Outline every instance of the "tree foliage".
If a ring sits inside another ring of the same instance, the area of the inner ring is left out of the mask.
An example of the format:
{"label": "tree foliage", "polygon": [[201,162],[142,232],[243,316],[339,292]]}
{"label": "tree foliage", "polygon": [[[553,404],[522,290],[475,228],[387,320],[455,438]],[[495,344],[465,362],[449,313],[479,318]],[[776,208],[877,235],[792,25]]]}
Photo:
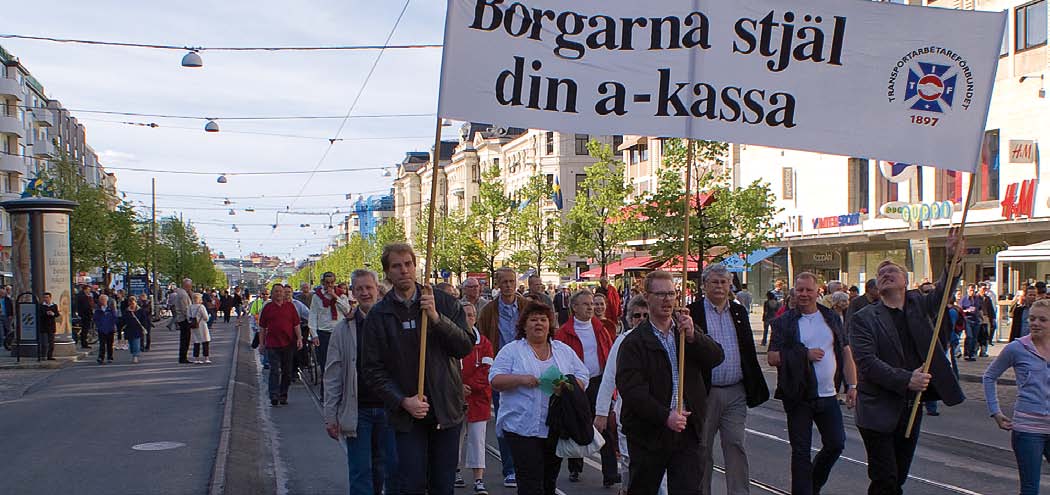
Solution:
{"label": "tree foliage", "polygon": [[479,185],[479,193],[477,198],[471,205],[471,222],[477,229],[477,245],[483,258],[490,277],[494,276],[496,265],[496,260],[508,244],[511,235],[509,227],[514,211],[511,198],[506,194],[504,184],[500,176],[499,166],[494,165],[488,169],[482,172],[482,179]]}
{"label": "tree foliage", "polygon": [[588,145],[589,154],[597,161],[585,170],[586,176],[577,193],[574,204],[568,213],[567,223],[562,230],[560,239],[563,250],[566,254],[595,259],[600,264],[603,277],[607,266],[621,249],[625,242],[631,239],[636,231],[637,222],[622,220],[627,198],[632,193],[632,186],[625,181],[625,168],[624,163],[615,159],[611,147],[592,140]]}
{"label": "tree foliage", "polygon": [[557,240],[560,227],[560,219],[548,212],[545,204],[551,196],[551,190],[544,175],[536,174],[529,178],[527,184],[516,193],[515,198],[518,203],[510,222],[511,237],[518,249],[508,260],[520,271],[534,270],[538,273],[544,269],[559,270],[558,264],[559,256]]}
{"label": "tree foliage", "polygon": [[[728,256],[752,252],[778,240],[778,226],[774,216],[781,211],[773,205],[774,197],[767,183],[756,181],[744,187],[733,188],[722,161],[728,148],[725,143],[693,140],[695,161],[689,213],[691,217],[689,261],[717,262]],[[685,140],[673,139],[666,142],[664,150],[665,162],[659,174],[657,191],[642,195],[634,206],[644,230],[643,236],[654,241],[650,253],[661,259],[682,259],[683,249],[685,202],[684,174],[688,152]]]}
{"label": "tree foliage", "polygon": [[352,234],[346,244],[328,253],[313,263],[308,263],[289,277],[287,282],[297,289],[302,282],[312,285],[319,283],[320,275],[328,271],[335,273],[338,280],[348,282],[350,274],[355,270],[361,268],[369,268],[378,272],[382,270],[380,258],[383,246],[390,243],[405,242],[405,234],[404,229],[399,220],[391,218],[379,225],[376,230],[375,236],[366,238],[357,233]]}
{"label": "tree foliage", "polygon": [[[481,226],[475,217],[471,217],[460,211],[454,211],[447,214],[440,212],[435,217],[433,257],[432,270],[447,270],[459,278],[467,271],[484,271],[489,265],[481,244]],[[426,256],[427,223],[429,219],[429,205],[424,207],[418,220],[413,243],[414,249],[421,258]]]}
{"label": "tree foliage", "polygon": [[210,288],[227,283],[221,271],[216,270],[210,251],[200,240],[194,227],[177,217],[172,216],[159,220],[157,247],[157,271],[170,281],[177,282],[189,277],[197,287]]}

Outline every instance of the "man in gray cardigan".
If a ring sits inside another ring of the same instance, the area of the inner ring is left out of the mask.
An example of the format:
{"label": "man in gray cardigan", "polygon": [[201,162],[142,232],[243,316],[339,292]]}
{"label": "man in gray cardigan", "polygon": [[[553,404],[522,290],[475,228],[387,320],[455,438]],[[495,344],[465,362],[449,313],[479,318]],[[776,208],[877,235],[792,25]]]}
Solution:
{"label": "man in gray cardigan", "polygon": [[394,466],[397,458],[394,431],[389,425],[382,399],[365,384],[359,373],[362,323],[368,312],[379,298],[377,273],[371,270],[359,269],[351,273],[351,290],[359,305],[351,317],[343,319],[334,327],[329,344],[324,376],[324,417],[326,430],[331,437],[345,442],[349,468],[350,493],[364,493],[368,490],[380,495],[386,483],[386,493],[397,493]]}

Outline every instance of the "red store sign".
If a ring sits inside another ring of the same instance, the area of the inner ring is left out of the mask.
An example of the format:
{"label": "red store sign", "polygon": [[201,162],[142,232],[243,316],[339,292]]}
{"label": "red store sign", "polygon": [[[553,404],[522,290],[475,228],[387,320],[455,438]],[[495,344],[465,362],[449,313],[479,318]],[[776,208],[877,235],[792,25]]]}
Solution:
{"label": "red store sign", "polygon": [[1012,183],[1007,186],[1004,197],[1001,203],[1002,207],[1002,216],[1009,220],[1015,218],[1025,216],[1031,218],[1033,215],[1035,195],[1035,191],[1037,179],[1029,179],[1019,183]]}

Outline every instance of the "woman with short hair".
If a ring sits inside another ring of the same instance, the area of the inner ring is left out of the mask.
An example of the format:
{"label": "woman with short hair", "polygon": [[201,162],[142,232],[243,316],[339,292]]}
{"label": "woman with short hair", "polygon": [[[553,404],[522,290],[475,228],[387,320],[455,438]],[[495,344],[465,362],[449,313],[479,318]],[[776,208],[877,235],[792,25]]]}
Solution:
{"label": "woman with short hair", "polygon": [[555,317],[552,308],[542,303],[529,302],[522,310],[516,325],[516,340],[501,348],[489,372],[491,387],[501,393],[496,428],[502,430],[511,450],[517,478],[517,494],[522,495],[554,495],[562,460],[554,454],[558,438],[550,438],[547,423],[549,397],[539,389],[540,378],[550,367],[556,367],[562,375],[575,375],[581,387],[585,384],[580,378],[589,376],[588,370],[569,346],[553,339]]}
{"label": "woman with short hair", "polygon": [[[188,318],[196,318],[197,326],[191,329],[191,341],[193,345],[193,353],[194,363],[199,364],[210,364],[210,332],[208,327],[209,313],[207,309],[202,303],[202,293],[194,293],[192,297],[193,301],[188,313]],[[201,358],[201,352],[203,346],[203,361]]]}

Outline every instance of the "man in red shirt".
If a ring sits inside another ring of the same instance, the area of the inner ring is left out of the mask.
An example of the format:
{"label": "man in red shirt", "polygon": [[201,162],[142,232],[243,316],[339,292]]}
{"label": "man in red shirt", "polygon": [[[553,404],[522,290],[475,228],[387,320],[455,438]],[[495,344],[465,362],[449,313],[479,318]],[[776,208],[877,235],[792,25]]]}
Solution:
{"label": "man in red shirt", "polygon": [[299,314],[295,307],[289,300],[290,291],[280,284],[275,284],[271,291],[271,302],[264,306],[259,318],[260,338],[265,347],[270,365],[268,387],[272,406],[280,404],[286,405],[288,401],[288,391],[291,381],[295,351],[303,346]]}

